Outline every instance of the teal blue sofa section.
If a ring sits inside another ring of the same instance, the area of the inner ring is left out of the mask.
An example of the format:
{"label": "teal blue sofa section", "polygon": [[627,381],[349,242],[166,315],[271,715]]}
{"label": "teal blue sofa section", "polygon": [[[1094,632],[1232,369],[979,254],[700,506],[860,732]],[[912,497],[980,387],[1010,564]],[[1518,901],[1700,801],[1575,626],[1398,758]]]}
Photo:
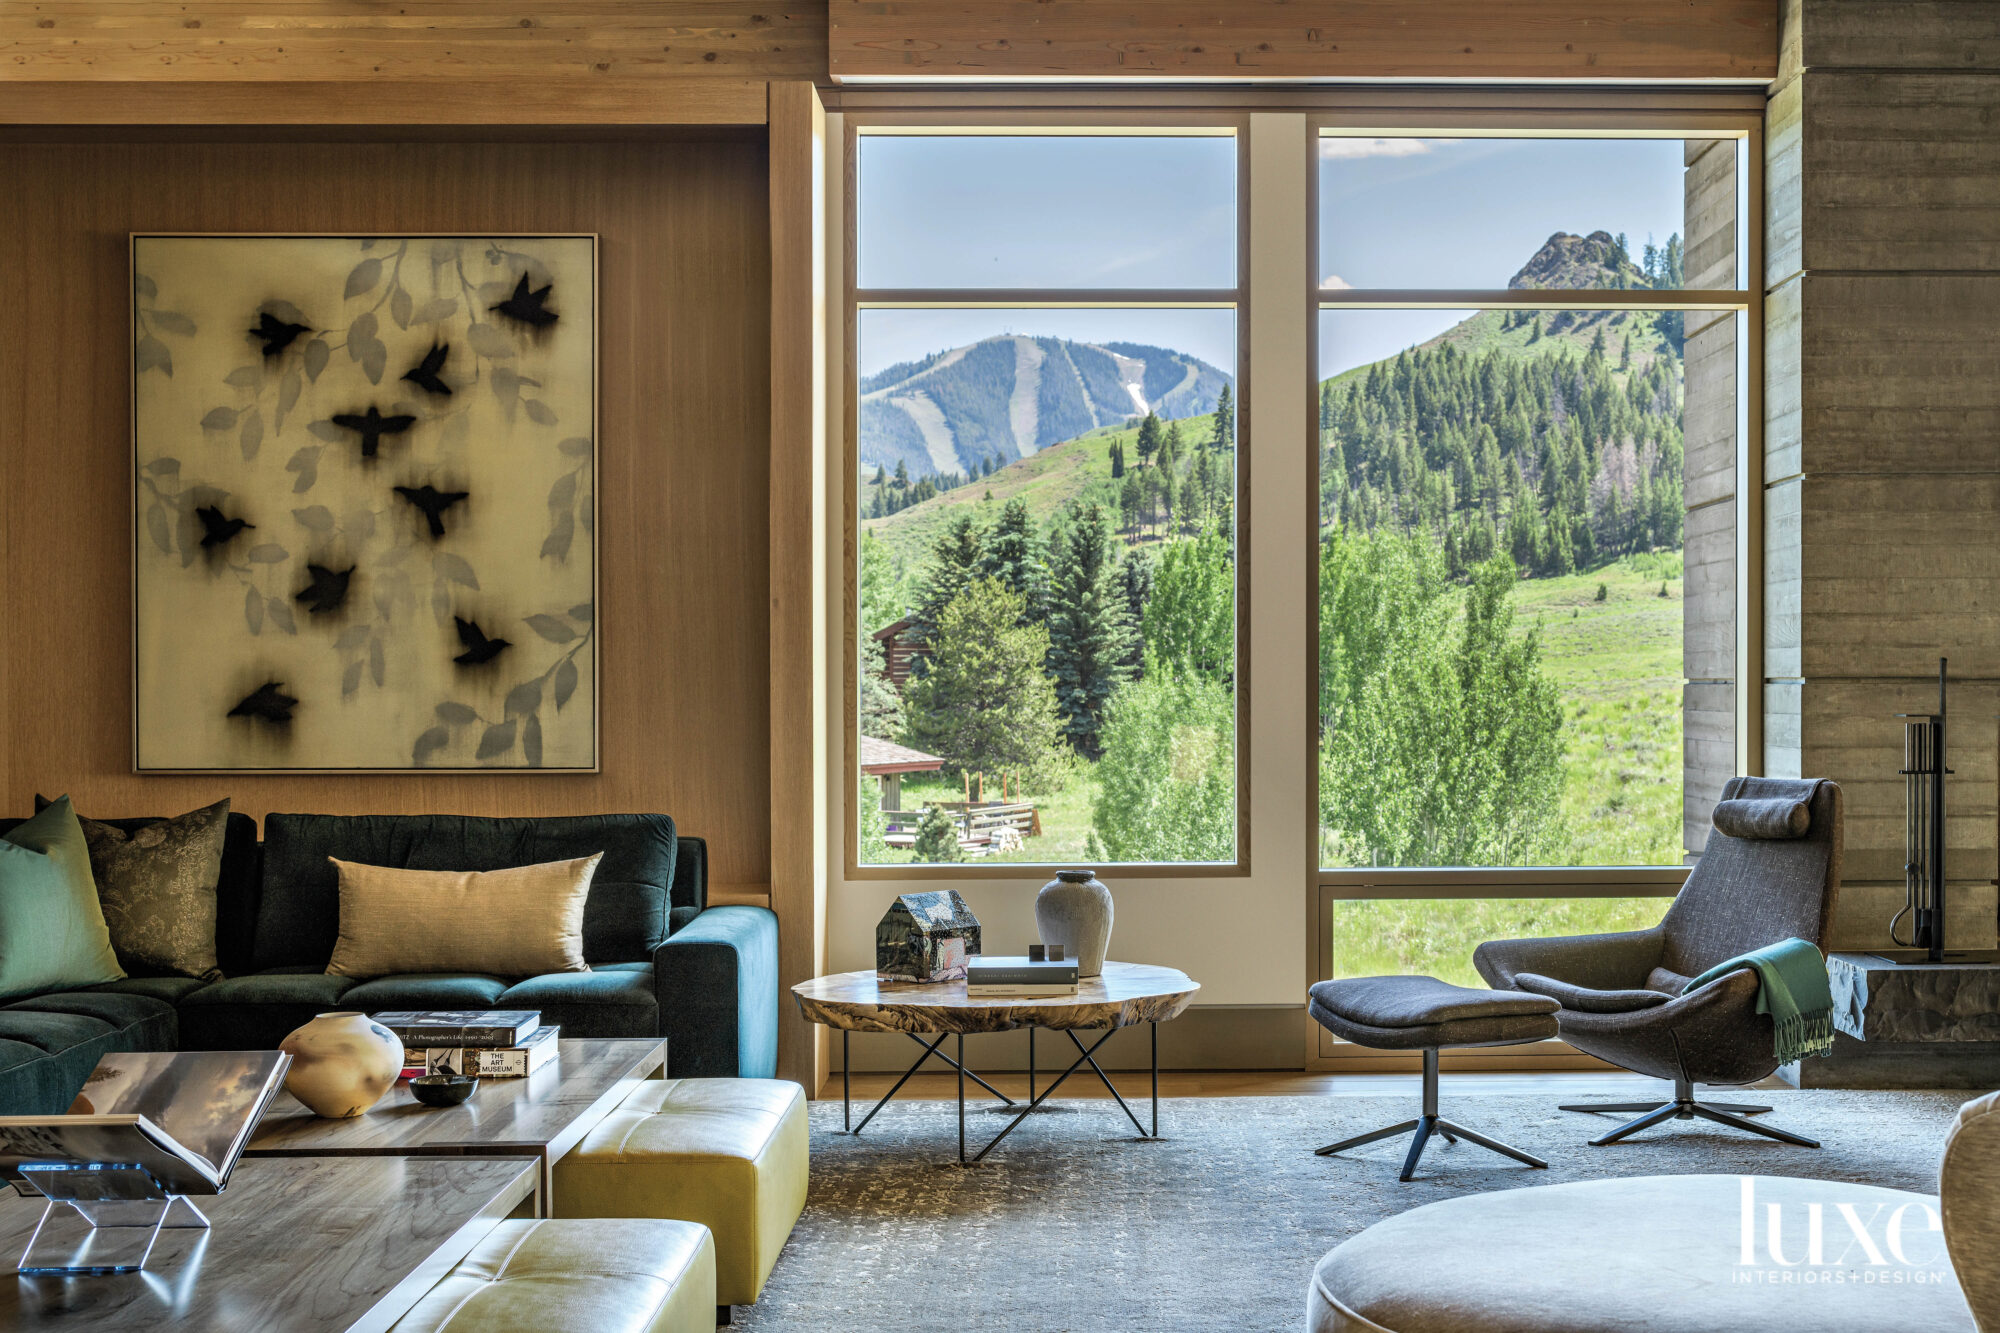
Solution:
{"label": "teal blue sofa section", "polygon": [[[648,814],[499,819],[443,815],[341,816],[272,814],[260,842],[253,821],[232,815],[218,888],[218,956],[226,976],[211,984],[180,977],[134,977],[103,987],[44,995],[0,1005],[0,1114],[46,1114],[65,1110],[100,1055],[112,1050],[269,1049],[310,1018],[327,1010],[537,1008],[568,1037],[666,1037],[673,1077],[771,1077],[776,1073],[777,918],[765,908],[707,906],[707,860],[704,840],[679,836],[670,817]],[[414,869],[495,869],[591,855],[604,852],[584,913],[584,952],[591,971],[530,977],[430,974],[356,979],[325,974],[338,928],[338,882],[328,858]]]}

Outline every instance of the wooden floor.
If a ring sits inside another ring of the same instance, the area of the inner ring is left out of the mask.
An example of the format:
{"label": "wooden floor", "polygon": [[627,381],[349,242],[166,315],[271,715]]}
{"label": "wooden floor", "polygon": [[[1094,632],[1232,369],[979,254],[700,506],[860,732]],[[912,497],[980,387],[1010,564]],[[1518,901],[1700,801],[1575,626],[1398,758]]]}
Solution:
{"label": "wooden floor", "polygon": [[[1161,1097],[1366,1096],[1418,1096],[1419,1074],[1332,1074],[1289,1071],[1161,1071]],[[1454,1073],[1441,1074],[1440,1093],[1446,1098],[1468,1095],[1526,1095],[1559,1098],[1642,1100],[1667,1096],[1671,1086],[1662,1080],[1622,1072]],[[897,1096],[925,1100],[953,1100],[957,1094],[957,1075],[928,1073],[912,1076]],[[898,1074],[856,1072],[850,1081],[853,1099],[874,1101],[890,1090]],[[1111,1071],[1118,1090],[1127,1097],[1148,1095],[1150,1087],[1147,1071]],[[1087,1071],[1066,1081],[1059,1096],[1107,1097],[1102,1084]],[[1026,1074],[982,1074],[992,1085],[1013,1098],[1028,1095]],[[821,1098],[840,1099],[842,1091],[840,1074],[834,1073],[821,1090]],[[1773,1078],[1752,1087],[1788,1089],[1790,1085]],[[1047,1074],[1037,1081],[1037,1091],[1047,1089]],[[981,1091],[968,1082],[969,1096]]]}

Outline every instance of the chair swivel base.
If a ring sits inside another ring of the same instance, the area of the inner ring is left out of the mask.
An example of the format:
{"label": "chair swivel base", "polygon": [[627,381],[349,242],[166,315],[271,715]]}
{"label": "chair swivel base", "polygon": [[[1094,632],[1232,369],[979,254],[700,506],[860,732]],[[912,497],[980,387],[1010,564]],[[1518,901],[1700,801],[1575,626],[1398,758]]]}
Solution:
{"label": "chair swivel base", "polygon": [[1638,1117],[1590,1141],[1590,1146],[1606,1146],[1671,1119],[1702,1119],[1798,1146],[1817,1148],[1821,1146],[1818,1142],[1772,1125],[1758,1123],[1744,1117],[1770,1112],[1771,1106],[1704,1102],[1697,1099],[1691,1081],[1676,1078],[1673,1098],[1666,1100],[1642,1102],[1562,1105],[1560,1109],[1571,1112],[1620,1114],[1639,1113]]}
{"label": "chair swivel base", "polygon": [[1431,1114],[1397,1125],[1355,1137],[1315,1150],[1316,1155],[1326,1156],[1415,1130],[1414,1136],[1399,1176],[1400,1181],[1411,1181],[1430,1136],[1434,1133],[1441,1135],[1448,1143],[1455,1143],[1460,1138],[1533,1167],[1546,1169],[1546,1162],[1502,1142],[1489,1138],[1437,1115]]}
{"label": "chair swivel base", "polygon": [[1417,1119],[1347,1139],[1315,1150],[1315,1155],[1326,1156],[1414,1131],[1414,1136],[1398,1179],[1411,1181],[1430,1137],[1434,1133],[1455,1144],[1459,1138],[1538,1169],[1546,1169],[1546,1162],[1516,1148],[1445,1119],[1438,1112],[1439,1062],[1436,1047],[1424,1049],[1422,1112]]}

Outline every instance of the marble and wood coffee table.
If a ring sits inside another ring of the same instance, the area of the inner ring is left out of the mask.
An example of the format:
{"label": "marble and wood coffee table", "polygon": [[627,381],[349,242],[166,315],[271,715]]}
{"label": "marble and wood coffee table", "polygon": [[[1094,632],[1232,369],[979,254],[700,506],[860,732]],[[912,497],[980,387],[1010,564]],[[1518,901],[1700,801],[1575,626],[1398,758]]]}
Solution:
{"label": "marble and wood coffee table", "polygon": [[[14,1290],[0,1289],[0,1328],[30,1333],[90,1330],[94,1333],[239,1333],[246,1330],[283,1330],[287,1333],[385,1333],[505,1219],[528,1204],[538,1189],[538,1174],[529,1160],[455,1160],[379,1157],[241,1161],[223,1192],[197,1201],[211,1227],[162,1229],[143,1272],[100,1276],[31,1276],[0,1270]],[[12,1265],[43,1221],[45,1202],[0,1189],[0,1263]],[[66,1210],[53,1216],[44,1242],[81,1243],[88,1234]]]}
{"label": "marble and wood coffee table", "polygon": [[[943,1059],[958,1071],[959,1162],[980,1161],[1084,1064],[1089,1065],[1143,1137],[1159,1137],[1157,1024],[1178,1017],[1188,1006],[1200,985],[1173,968],[1106,961],[1102,976],[1081,981],[1075,995],[1039,997],[970,997],[963,981],[912,983],[878,981],[872,970],[830,975],[795,984],[793,994],[807,1020],[840,1030],[843,1039],[843,1126],[856,1135],[930,1057]],[[964,1066],[964,1036],[1024,1029],[1029,1033],[1029,1101],[990,1142],[966,1158],[965,1084],[968,1077],[1009,1106],[1019,1105]],[[848,1033],[855,1032],[905,1032],[924,1051],[882,1099],[854,1125],[849,1088]],[[1093,1056],[1117,1030],[1142,1023],[1151,1025],[1152,1129],[1143,1126]],[[1064,1032],[1080,1054],[1039,1096],[1035,1090],[1034,1035],[1039,1028]],[[1086,1047],[1076,1032],[1102,1029],[1105,1034]],[[947,1036],[956,1037],[956,1059],[939,1050]],[[921,1034],[936,1034],[927,1043]]]}
{"label": "marble and wood coffee table", "polygon": [[561,1039],[557,1060],[525,1078],[483,1079],[471,1099],[457,1107],[433,1108],[420,1105],[400,1079],[378,1105],[360,1116],[344,1119],[320,1119],[284,1091],[275,1098],[245,1153],[246,1157],[362,1157],[381,1156],[530,1157],[537,1161],[540,1178],[537,1216],[554,1217],[554,1165],[627,1098],[641,1080],[663,1076],[667,1043],[655,1038],[623,1039]]}

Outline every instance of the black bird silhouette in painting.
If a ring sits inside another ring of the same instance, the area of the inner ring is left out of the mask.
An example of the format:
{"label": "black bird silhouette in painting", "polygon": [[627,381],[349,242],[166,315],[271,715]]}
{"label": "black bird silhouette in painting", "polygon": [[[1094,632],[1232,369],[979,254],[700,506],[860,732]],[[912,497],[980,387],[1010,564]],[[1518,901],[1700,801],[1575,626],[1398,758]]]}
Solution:
{"label": "black bird silhouette in painting", "polygon": [[255,525],[243,519],[226,517],[218,507],[210,505],[198,508],[196,512],[204,530],[200,545],[205,548],[220,546],[226,544],[246,529],[254,529]]}
{"label": "black bird silhouette in painting", "polygon": [[228,711],[227,716],[257,719],[274,724],[286,724],[292,720],[292,709],[299,703],[298,699],[283,692],[282,682],[270,680],[242,699]]}
{"label": "black bird silhouette in painting", "polygon": [[552,284],[531,291],[529,275],[523,272],[511,297],[488,308],[520,322],[537,327],[547,326],[557,320],[558,314],[546,309],[545,304],[552,289]]}
{"label": "black bird silhouette in painting", "polygon": [[453,616],[458,636],[466,651],[454,657],[456,663],[469,666],[490,662],[512,644],[504,638],[489,638],[476,624],[461,617]]}
{"label": "black bird silhouette in painting", "polygon": [[468,498],[469,493],[464,491],[440,492],[427,483],[420,487],[395,486],[394,491],[423,513],[427,521],[430,534],[433,538],[442,538],[446,532],[441,516],[450,507]]}
{"label": "black bird silhouette in painting", "polygon": [[267,311],[259,315],[259,323],[247,331],[250,336],[264,341],[263,354],[266,358],[278,356],[301,335],[312,331],[309,326],[282,320]]}
{"label": "black bird silhouette in painting", "polygon": [[416,417],[408,414],[383,416],[372,403],[364,414],[346,413],[334,415],[331,419],[332,425],[356,432],[361,436],[361,457],[366,458],[376,457],[381,437],[404,433],[416,423]]}
{"label": "black bird silhouette in painting", "polygon": [[310,585],[295,595],[295,600],[307,604],[307,610],[314,615],[325,614],[338,610],[345,602],[354,566],[337,571],[315,563],[308,563],[307,572],[311,581]]}
{"label": "black bird silhouette in painting", "polygon": [[402,376],[403,380],[417,384],[431,394],[449,397],[454,391],[438,376],[449,354],[450,344],[434,342],[433,346],[420,363]]}

